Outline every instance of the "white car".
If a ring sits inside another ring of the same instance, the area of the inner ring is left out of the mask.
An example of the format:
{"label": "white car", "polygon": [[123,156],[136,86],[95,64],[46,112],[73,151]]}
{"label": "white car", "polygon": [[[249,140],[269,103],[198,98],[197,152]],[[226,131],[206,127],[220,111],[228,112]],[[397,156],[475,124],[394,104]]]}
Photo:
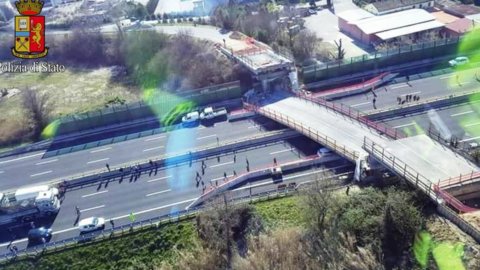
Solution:
{"label": "white car", "polygon": [[459,66],[464,65],[469,63],[469,61],[468,57],[456,57],[455,59],[451,60],[448,62],[451,67]]}
{"label": "white car", "polygon": [[89,218],[83,219],[78,223],[78,227],[81,233],[94,231],[100,229],[104,229],[105,225],[105,219],[100,217],[91,217]]}
{"label": "white car", "polygon": [[330,154],[332,151],[330,149],[323,147],[321,148],[317,151],[317,156],[320,157]]}
{"label": "white car", "polygon": [[193,111],[195,112],[191,112],[186,115],[182,117],[182,123],[185,124],[190,124],[195,123],[200,120],[200,115],[198,111]]}

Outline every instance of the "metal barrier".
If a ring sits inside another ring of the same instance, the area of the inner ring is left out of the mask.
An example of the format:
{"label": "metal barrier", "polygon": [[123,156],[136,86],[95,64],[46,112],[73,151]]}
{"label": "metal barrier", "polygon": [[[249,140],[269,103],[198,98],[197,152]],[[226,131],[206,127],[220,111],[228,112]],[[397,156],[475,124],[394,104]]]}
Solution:
{"label": "metal barrier", "polygon": [[297,122],[293,119],[288,116],[282,114],[275,111],[264,108],[261,108],[252,104],[244,103],[244,107],[249,110],[253,110],[278,122],[299,131],[306,136],[327,147],[336,152],[340,155],[352,161],[356,161],[359,157],[359,153],[352,151],[348,150],[345,145],[337,144],[337,141],[325,135],[318,133],[318,131],[314,131],[309,127]]}
{"label": "metal barrier", "polygon": [[467,174],[460,174],[459,176],[455,177],[451,177],[448,179],[443,180],[438,182],[438,186],[442,188],[448,187],[454,185],[460,184],[461,185],[465,185],[477,182],[480,180],[480,171],[475,172],[473,170],[471,173]]}

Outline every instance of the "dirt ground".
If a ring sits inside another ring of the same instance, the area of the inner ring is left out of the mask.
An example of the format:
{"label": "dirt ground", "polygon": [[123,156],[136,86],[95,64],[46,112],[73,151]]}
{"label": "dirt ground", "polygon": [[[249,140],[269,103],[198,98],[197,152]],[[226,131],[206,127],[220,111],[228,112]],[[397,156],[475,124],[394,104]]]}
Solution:
{"label": "dirt ground", "polygon": [[28,87],[49,95],[49,105],[53,107],[52,112],[52,117],[57,118],[62,116],[84,112],[103,108],[106,102],[118,97],[129,102],[138,101],[141,97],[141,91],[136,88],[126,86],[111,79],[115,68],[103,68],[92,70],[69,70],[67,66],[67,71],[60,73],[54,73],[46,75],[39,73],[23,73],[19,74],[5,73],[0,73],[1,89],[5,88],[9,91],[13,89],[19,89],[19,93],[0,100],[0,143],[7,141],[12,137],[18,137],[21,132],[25,122],[25,116],[21,101],[21,91]]}
{"label": "dirt ground", "polygon": [[[427,229],[432,235],[436,242],[441,242],[445,241],[449,242],[454,243],[460,242],[465,244],[465,253],[464,260],[466,269],[480,269],[480,245],[471,237],[465,233],[458,227],[447,219],[441,216],[437,215],[433,215],[427,220],[426,225]],[[469,221],[472,219],[476,219],[477,225],[479,225],[480,217],[480,213],[476,213],[478,214],[463,217]]]}

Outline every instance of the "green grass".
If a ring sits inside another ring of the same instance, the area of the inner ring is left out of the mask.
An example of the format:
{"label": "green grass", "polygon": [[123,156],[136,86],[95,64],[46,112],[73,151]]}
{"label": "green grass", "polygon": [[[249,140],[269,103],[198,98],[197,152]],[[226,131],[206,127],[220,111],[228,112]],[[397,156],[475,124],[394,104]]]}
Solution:
{"label": "green grass", "polygon": [[77,269],[150,269],[164,261],[173,263],[178,255],[175,249],[184,250],[192,248],[197,238],[195,227],[193,221],[186,221],[176,224],[165,225],[159,228],[135,233],[122,237],[97,243],[87,244],[61,252],[53,253],[36,258],[28,258],[22,259],[15,263],[5,264],[0,264],[0,269],[11,270],[30,269],[43,270],[66,269],[72,270]]}
{"label": "green grass", "polygon": [[259,214],[263,219],[267,227],[272,228],[281,228],[297,226],[304,226],[304,220],[302,214],[301,197],[297,196],[289,196],[281,198],[257,203],[255,207]]}

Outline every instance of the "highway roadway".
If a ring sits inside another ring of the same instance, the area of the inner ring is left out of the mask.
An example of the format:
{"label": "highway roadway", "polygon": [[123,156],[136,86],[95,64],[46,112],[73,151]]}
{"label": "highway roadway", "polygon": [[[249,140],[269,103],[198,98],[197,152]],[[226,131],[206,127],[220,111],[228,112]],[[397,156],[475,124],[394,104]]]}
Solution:
{"label": "highway roadway", "polygon": [[410,136],[427,133],[431,124],[437,130],[442,132],[444,138],[449,138],[451,135],[465,142],[480,142],[480,102],[470,102],[472,103],[455,104],[447,107],[431,109],[424,112],[407,115],[408,116],[382,121],[395,128],[401,130],[406,134]]}
{"label": "highway roadway", "polygon": [[[343,103],[363,112],[374,111],[373,101],[374,97],[376,100],[375,104],[377,109],[382,109],[398,107],[398,103],[397,98],[399,97],[404,101],[406,95],[416,95],[420,97],[419,102],[431,98],[448,96],[453,94],[475,90],[480,90],[480,84],[475,77],[475,73],[478,72],[480,78],[480,69],[477,68],[466,71],[429,77],[411,81],[407,83],[391,84],[384,87],[380,87],[374,90],[376,97],[370,92],[367,94],[356,95],[335,99],[335,102]],[[456,83],[456,74],[459,74],[459,78],[460,84]],[[413,100],[409,103],[415,103]]]}
{"label": "highway roadway", "polygon": [[[246,158],[248,158],[252,170],[273,165],[273,157],[277,158],[277,163],[285,163],[314,154],[319,146],[311,141],[292,139],[290,143],[279,143],[242,152],[236,154],[236,162],[233,154],[222,156],[219,162],[216,157],[204,161],[207,168],[198,185],[196,181],[196,172],[201,173],[201,161],[194,162],[191,167],[187,164],[181,166],[165,169],[161,169],[155,174],[146,173],[136,180],[126,177],[122,181],[118,179],[107,183],[93,185],[68,191],[62,204],[61,209],[51,226],[54,232],[53,241],[57,241],[79,235],[78,230],[75,225],[77,221],[75,206],[79,207],[81,212],[80,219],[93,216],[104,217],[108,220],[113,219],[116,226],[125,224],[129,224],[129,214],[134,213],[136,220],[142,220],[184,209],[202,194],[202,181],[206,185],[215,185],[222,182],[225,173],[229,176],[233,175],[234,170],[238,173],[246,172]],[[284,183],[310,181],[315,170],[322,170],[331,169],[339,173],[353,170],[352,164],[335,162],[329,162],[323,168],[306,171],[299,171],[284,177]],[[262,192],[276,184],[270,179],[265,179],[256,183],[249,183],[252,194]],[[27,241],[22,234],[22,228],[14,229],[17,239],[13,244],[20,248],[25,247]],[[6,247],[11,239],[11,235],[4,233],[0,242],[0,248]],[[37,226],[42,224],[37,222]]]}
{"label": "highway roadway", "polygon": [[59,155],[52,155],[44,159],[45,151],[32,152],[17,156],[13,156],[0,159],[0,190],[6,190],[26,185],[32,185],[56,179],[60,179],[75,175],[106,168],[107,163],[112,167],[126,163],[133,163],[137,161],[158,157],[165,154],[184,153],[192,149],[217,145],[217,138],[219,143],[234,140],[247,140],[253,136],[263,134],[267,130],[279,129],[280,125],[263,118],[257,118],[234,122],[218,122],[210,127],[201,126],[189,128],[183,128],[155,135],[120,142],[95,148]]}
{"label": "highway roadway", "polygon": [[[394,128],[401,130],[406,134],[410,136],[427,133],[430,125],[441,131],[446,138],[453,136],[467,142],[480,142],[480,102],[469,102],[461,104],[453,104],[449,106],[438,108],[430,108],[426,104],[426,110],[422,112],[392,117],[380,121]],[[478,72],[480,78],[480,69],[472,69],[467,71],[459,72],[460,86],[456,81],[456,73],[442,75],[415,80],[406,83],[394,84],[379,88],[375,91],[376,95],[376,105],[377,109],[395,108],[399,107],[397,100],[399,96],[404,100],[406,95],[417,95],[421,98],[419,102],[421,102],[425,99],[449,96],[449,95],[466,91],[480,90],[480,84],[475,77],[475,73]],[[375,96],[371,93],[335,99],[335,101],[349,105],[356,109],[366,113],[375,113],[372,100]]]}

